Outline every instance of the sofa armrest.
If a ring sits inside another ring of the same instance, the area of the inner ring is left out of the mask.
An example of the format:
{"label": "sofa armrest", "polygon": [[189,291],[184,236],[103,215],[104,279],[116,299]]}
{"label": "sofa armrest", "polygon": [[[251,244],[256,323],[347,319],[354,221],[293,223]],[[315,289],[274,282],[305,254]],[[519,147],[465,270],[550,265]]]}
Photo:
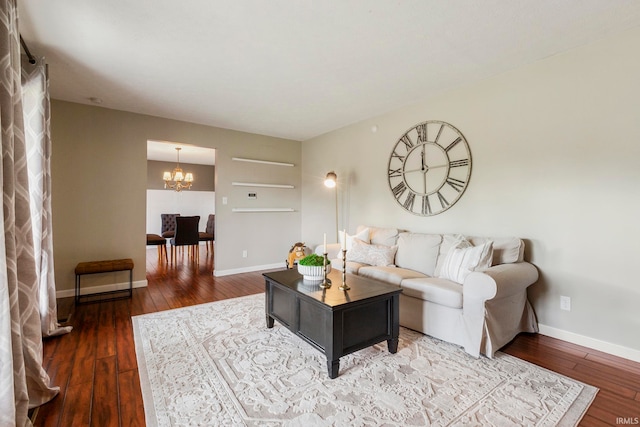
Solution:
{"label": "sofa armrest", "polygon": [[463,290],[465,299],[468,297],[476,299],[485,300],[496,299],[513,295],[523,291],[538,280],[538,271],[535,266],[527,262],[519,262],[515,263],[503,264],[493,266],[481,272],[473,272],[468,275],[464,282],[464,286]]}
{"label": "sofa armrest", "polygon": [[[327,254],[328,252],[327,258],[330,260],[340,258],[339,254],[341,250],[341,245],[338,243],[330,243],[332,244],[327,244]],[[314,253],[318,255],[323,255],[323,245],[318,245],[315,250]]]}

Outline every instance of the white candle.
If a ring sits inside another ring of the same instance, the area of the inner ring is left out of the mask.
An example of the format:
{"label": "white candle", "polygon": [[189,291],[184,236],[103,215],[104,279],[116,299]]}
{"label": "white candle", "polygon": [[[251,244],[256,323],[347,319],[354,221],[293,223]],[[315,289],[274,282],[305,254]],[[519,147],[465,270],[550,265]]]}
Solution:
{"label": "white candle", "polygon": [[346,230],[345,228],[343,231],[343,240],[342,249],[345,250],[346,250],[346,241],[347,237]]}
{"label": "white candle", "polygon": [[323,249],[323,253],[327,253],[327,249],[326,244],[327,246],[326,237],[326,233],[324,233]]}

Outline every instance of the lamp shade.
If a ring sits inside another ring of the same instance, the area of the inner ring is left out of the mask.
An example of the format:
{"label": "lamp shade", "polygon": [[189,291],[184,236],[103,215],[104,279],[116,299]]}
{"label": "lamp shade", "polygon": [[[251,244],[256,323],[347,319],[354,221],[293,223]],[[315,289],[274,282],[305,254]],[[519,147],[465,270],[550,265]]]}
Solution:
{"label": "lamp shade", "polygon": [[334,188],[336,186],[337,180],[337,176],[335,172],[332,171],[327,173],[324,183],[325,186],[330,188]]}

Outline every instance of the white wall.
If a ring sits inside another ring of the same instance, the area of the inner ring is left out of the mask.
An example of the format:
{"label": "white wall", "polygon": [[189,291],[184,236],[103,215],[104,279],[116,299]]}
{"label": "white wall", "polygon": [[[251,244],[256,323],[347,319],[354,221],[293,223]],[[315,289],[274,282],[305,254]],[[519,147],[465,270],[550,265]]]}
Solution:
{"label": "white wall", "polygon": [[[335,229],[333,193],[321,185],[325,173],[334,168],[339,177],[341,227],[353,232],[358,224],[402,227],[412,231],[497,236],[515,235],[525,239],[528,246],[525,256],[540,269],[540,281],[531,287],[529,295],[544,330],[614,349],[619,354],[640,360],[640,288],[636,265],[640,257],[640,114],[640,27],[610,38],[423,101],[416,105],[341,129],[303,143],[303,240],[309,243],[321,241],[323,229],[331,236]],[[454,125],[466,136],[473,155],[473,168],[470,183],[463,197],[450,210],[433,217],[419,217],[403,211],[393,198],[387,183],[387,163],[393,145],[406,130],[424,120],[444,120]],[[560,311],[560,295],[572,297],[572,311]]]}
{"label": "white wall", "polygon": [[171,190],[153,190],[147,189],[147,203],[146,234],[161,234],[161,214],[166,213],[178,213],[184,216],[191,216],[200,215],[200,220],[199,231],[205,231],[207,219],[209,214],[215,214],[215,192],[209,191],[193,191],[185,190],[178,192]]}

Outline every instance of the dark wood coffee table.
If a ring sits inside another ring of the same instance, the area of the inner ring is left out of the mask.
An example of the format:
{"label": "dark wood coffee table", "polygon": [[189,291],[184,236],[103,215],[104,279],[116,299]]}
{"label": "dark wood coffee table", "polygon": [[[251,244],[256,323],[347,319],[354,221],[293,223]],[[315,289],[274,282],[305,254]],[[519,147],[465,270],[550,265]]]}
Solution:
{"label": "dark wood coffee table", "polygon": [[399,295],[402,290],[397,286],[353,275],[347,275],[347,283],[351,289],[346,291],[339,290],[339,286],[342,282],[341,272],[333,270],[328,276],[334,284],[328,289],[322,289],[316,284],[308,284],[296,270],[285,270],[265,273],[266,301],[265,307],[267,328],[272,328],[276,320],[317,349],[326,355],[329,378],[337,378],[339,370],[339,358],[343,356],[386,340],[390,353],[396,353],[398,344],[399,330]]}

